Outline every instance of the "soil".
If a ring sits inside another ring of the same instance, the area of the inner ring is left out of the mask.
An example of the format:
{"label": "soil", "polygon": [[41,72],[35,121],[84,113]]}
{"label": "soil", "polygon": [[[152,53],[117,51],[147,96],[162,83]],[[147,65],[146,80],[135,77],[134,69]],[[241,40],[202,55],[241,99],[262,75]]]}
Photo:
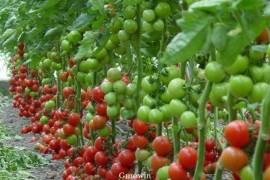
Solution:
{"label": "soil", "polygon": [[[35,142],[31,142],[32,139],[34,135],[30,133],[21,135],[20,131],[21,127],[23,127],[29,120],[22,118],[18,116],[18,111],[10,105],[12,104],[10,103],[4,103],[7,105],[5,105],[1,108],[0,115],[0,120],[8,130],[12,131],[12,134],[16,135],[20,134],[22,138],[12,138],[12,140],[8,140],[4,143],[10,146],[17,147],[22,147],[26,149],[31,151],[35,151],[34,148]],[[26,180],[28,180],[32,179],[37,180],[61,180],[61,174],[63,170],[63,164],[65,164],[61,161],[52,161],[51,159],[51,155],[47,155],[43,154],[41,155],[45,158],[48,159],[48,164],[40,166],[41,167],[35,167],[28,170],[27,171],[35,178],[30,178]]]}

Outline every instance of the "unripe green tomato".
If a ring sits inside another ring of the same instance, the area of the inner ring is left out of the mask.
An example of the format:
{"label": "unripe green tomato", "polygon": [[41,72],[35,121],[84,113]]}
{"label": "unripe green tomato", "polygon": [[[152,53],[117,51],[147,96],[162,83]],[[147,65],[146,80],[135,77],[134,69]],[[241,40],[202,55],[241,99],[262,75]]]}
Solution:
{"label": "unripe green tomato", "polygon": [[157,6],[155,8],[155,13],[156,13],[158,17],[164,18],[168,17],[171,13],[171,8],[169,4],[165,2],[159,2]]}
{"label": "unripe green tomato", "polygon": [[135,95],[136,89],[136,85],[133,83],[129,83],[127,86],[126,90],[126,94],[127,96],[131,96]]}
{"label": "unripe green tomato", "polygon": [[118,117],[120,112],[120,108],[119,105],[115,105],[113,106],[107,106],[107,114],[109,118],[117,118]]}
{"label": "unripe green tomato", "polygon": [[49,59],[45,59],[42,64],[42,67],[45,69],[50,69],[52,65],[53,61]]}
{"label": "unripe green tomato", "polygon": [[78,72],[77,75],[77,80],[78,80],[80,84],[85,84],[85,81],[86,73]]}
{"label": "unripe green tomato", "polygon": [[101,85],[101,87],[102,91],[106,94],[112,91],[113,89],[113,83],[109,81],[103,81]]}
{"label": "unripe green tomato", "polygon": [[149,121],[153,123],[156,123],[157,124],[162,122],[163,120],[163,114],[160,110],[156,109],[151,109],[153,110],[150,110],[148,117]]}
{"label": "unripe green tomato", "polygon": [[184,87],[185,81],[183,79],[179,78],[174,78],[176,79],[171,80],[169,84],[168,85],[168,91],[171,97],[176,98],[180,98],[184,97],[185,93]]}
{"label": "unripe green tomato", "polygon": [[129,40],[129,34],[124,30],[120,30],[118,33],[118,37],[121,42],[124,42]]}
{"label": "unripe green tomato", "polygon": [[60,71],[62,68],[61,64],[53,62],[53,66],[52,64],[54,70],[56,71]]}
{"label": "unripe green tomato", "polygon": [[253,48],[250,48],[249,55],[249,56],[252,61],[252,63],[257,64],[260,60],[264,58],[264,52],[259,51]]}
{"label": "unripe green tomato", "polygon": [[169,93],[167,89],[161,94],[161,97],[160,97],[163,102],[168,103],[173,99],[173,98],[170,93]]}
{"label": "unripe green tomato", "polygon": [[87,73],[85,77],[85,82],[89,85],[91,85],[93,83],[94,75],[91,71],[90,73]]}
{"label": "unripe green tomato", "polygon": [[263,78],[266,83],[267,81],[267,84],[270,80],[270,65],[266,64],[263,65],[263,70],[264,78]]}
{"label": "unripe green tomato", "polygon": [[43,124],[47,124],[49,120],[50,119],[46,116],[42,116],[40,119],[40,122]]}
{"label": "unripe green tomato", "polygon": [[254,85],[251,92],[249,96],[249,100],[252,102],[261,102],[265,97],[269,88],[270,88],[268,84],[264,82],[260,82],[255,84]]}
{"label": "unripe green tomato", "polygon": [[97,59],[93,58],[88,58],[86,61],[89,65],[90,70],[96,70],[99,66],[99,61],[98,63]]}
{"label": "unripe green tomato", "polygon": [[151,109],[147,106],[140,106],[137,112],[137,116],[139,120],[140,118],[140,120],[148,122],[149,120],[149,114]]}
{"label": "unripe green tomato", "polygon": [[130,119],[135,118],[136,113],[132,110],[129,110],[123,107],[122,109],[121,107],[120,113],[122,118],[125,119]]}
{"label": "unripe green tomato", "polygon": [[239,97],[243,97],[248,96],[250,92],[251,92],[253,87],[253,83],[251,79],[247,76],[241,75],[235,75],[237,76],[232,76],[229,81],[230,87],[230,91],[234,96]]}
{"label": "unripe green tomato", "polygon": [[164,121],[168,121],[171,120],[172,116],[172,110],[170,105],[168,104],[166,104],[164,105],[159,108],[162,113],[163,113],[163,117]]}
{"label": "unripe green tomato", "polygon": [[144,149],[137,149],[135,153],[136,160],[138,161],[142,161],[147,160],[147,158],[152,154],[150,152]]}
{"label": "unripe green tomato", "polygon": [[234,63],[228,67],[225,68],[226,72],[227,72],[232,75],[242,73],[246,71],[248,67],[249,63],[248,58],[246,56],[238,55]]}
{"label": "unripe green tomato", "polygon": [[153,30],[152,24],[149,23],[145,21],[143,21],[142,24],[142,31],[148,33],[152,32]]}
{"label": "unripe green tomato", "polygon": [[102,49],[98,52],[96,54],[96,58],[98,59],[102,59],[106,57],[107,55],[108,57],[108,53],[106,49],[104,48]]}
{"label": "unripe green tomato", "polygon": [[155,99],[149,95],[145,95],[147,96],[144,96],[143,101],[143,105],[145,105],[149,107],[154,107],[156,104],[157,103]]}
{"label": "unripe green tomato", "polygon": [[98,128],[97,132],[100,137],[108,137],[111,133],[111,129],[107,126],[103,127],[105,128],[99,129]]}
{"label": "unripe green tomato", "polygon": [[90,123],[89,122],[93,119],[93,116],[89,111],[86,115],[86,119],[85,117],[86,122]]}
{"label": "unripe green tomato", "polygon": [[107,72],[107,79],[112,82],[116,81],[121,79],[121,71],[117,68],[110,68]]}
{"label": "unripe green tomato", "polygon": [[180,121],[184,128],[196,128],[197,126],[197,118],[195,114],[193,112],[189,111],[184,111],[186,112],[183,112],[180,118]]}
{"label": "unripe green tomato", "polygon": [[110,92],[104,96],[104,99],[107,105],[113,105],[117,103],[117,97],[116,93],[112,92]]}
{"label": "unripe green tomato", "polygon": [[157,90],[158,86],[158,85],[154,80],[152,83],[152,79],[151,81],[150,76],[147,76],[143,78],[141,84],[142,89],[147,93],[151,93]]}
{"label": "unripe green tomato", "polygon": [[240,170],[240,174],[239,175],[241,179],[242,180],[255,180],[254,176],[253,171],[250,166],[246,166]]}
{"label": "unripe green tomato", "polygon": [[164,166],[160,168],[159,168],[157,172],[157,180],[168,180],[169,178],[168,172],[169,166]]}
{"label": "unripe green tomato", "polygon": [[125,20],[124,23],[124,29],[127,33],[132,34],[136,32],[138,28],[138,25],[136,21],[135,20],[127,19],[129,20]]}
{"label": "unripe green tomato", "polygon": [[31,91],[30,88],[26,87],[24,91],[26,95],[27,93],[27,95],[30,94]]}
{"label": "unripe green tomato", "polygon": [[[120,41],[118,37],[118,30],[116,34],[112,34],[110,38],[110,41],[115,45],[119,44]],[[116,48],[115,46],[114,48]]]}
{"label": "unripe green tomato", "polygon": [[180,68],[179,68],[175,66],[169,66],[165,68],[165,72],[161,74],[161,80],[164,84],[168,84],[170,81],[176,78],[180,78]]}
{"label": "unripe green tomato", "polygon": [[109,39],[106,44],[105,47],[107,50],[112,50],[116,47],[114,43]]}
{"label": "unripe green tomato", "polygon": [[127,96],[124,101],[124,107],[128,109],[129,109],[129,110],[134,108],[136,103],[135,99],[131,98],[127,98]]}
{"label": "unripe green tomato", "polygon": [[164,20],[159,19],[155,21],[153,25],[153,29],[156,31],[159,31],[160,32],[164,30],[165,25],[163,21]]}
{"label": "unripe green tomato", "polygon": [[186,111],[187,109],[186,105],[181,101],[177,99],[172,99],[170,102],[169,106],[170,106],[171,115],[174,117],[179,117],[183,114],[182,113]]}
{"label": "unripe green tomato", "polygon": [[67,139],[66,139],[68,144],[71,145],[76,145],[77,143],[77,136],[74,134],[69,136],[68,135]]}
{"label": "unripe green tomato", "polygon": [[114,33],[118,32],[121,28],[123,24],[123,19],[119,17],[117,17],[113,19],[111,24],[110,25],[110,30]]}
{"label": "unripe green tomato", "polygon": [[225,77],[225,73],[222,67],[219,63],[215,62],[209,62],[206,66],[205,70],[205,74],[207,79],[212,82],[217,83],[221,82]]}
{"label": "unripe green tomato", "polygon": [[113,83],[113,89],[116,93],[120,94],[124,94],[126,90],[126,84],[121,80],[119,80]]}
{"label": "unripe green tomato", "polygon": [[136,7],[132,6],[127,6],[124,11],[125,18],[130,19],[134,18],[136,14]]}
{"label": "unripe green tomato", "polygon": [[251,77],[254,82],[260,82],[264,80],[264,72],[263,67],[261,67],[253,65],[253,67],[252,65],[249,69],[249,73]]}
{"label": "unripe green tomato", "polygon": [[61,48],[65,51],[69,52],[70,51],[72,47],[69,41],[67,40],[62,40],[61,44]]}
{"label": "unripe green tomato", "polygon": [[219,101],[221,101],[221,99],[222,97],[227,95],[229,90],[229,83],[225,82],[226,83],[222,83],[214,84],[212,87],[211,92],[214,98],[215,98]]}
{"label": "unripe green tomato", "polygon": [[81,39],[82,37],[79,31],[73,30],[75,31],[71,31],[67,36],[68,41],[74,44],[78,43]]}
{"label": "unripe green tomato", "polygon": [[146,9],[148,10],[144,10],[143,13],[143,20],[147,22],[151,22],[151,21],[155,20],[155,11],[151,9]]}
{"label": "unripe green tomato", "polygon": [[56,105],[55,101],[51,100],[50,100],[46,102],[44,106],[46,110],[50,111],[54,109],[56,106]]}

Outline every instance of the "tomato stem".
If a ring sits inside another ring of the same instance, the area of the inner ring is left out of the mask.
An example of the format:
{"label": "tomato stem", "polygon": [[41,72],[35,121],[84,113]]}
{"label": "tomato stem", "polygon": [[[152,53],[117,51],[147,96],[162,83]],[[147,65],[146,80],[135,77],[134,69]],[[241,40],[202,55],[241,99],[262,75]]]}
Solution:
{"label": "tomato stem", "polygon": [[223,170],[223,166],[221,166],[221,165],[218,161],[217,165],[214,176],[214,179],[212,180],[221,180],[222,178]]}
{"label": "tomato stem", "polygon": [[205,112],[206,103],[208,99],[212,85],[212,83],[208,81],[203,92],[200,100],[199,101],[199,107],[198,112],[199,118],[198,122],[199,134],[199,141],[198,156],[198,160],[196,166],[194,177],[194,180],[199,180],[203,170],[203,166],[205,153],[205,141],[207,133],[207,120]]}
{"label": "tomato stem", "polygon": [[229,121],[235,120],[237,115],[235,110],[233,108],[234,102],[234,98],[232,94],[230,92],[228,95],[228,105],[229,117]]}
{"label": "tomato stem", "polygon": [[178,132],[178,125],[177,120],[178,119],[174,118],[172,120],[172,131],[173,139],[174,157],[173,155],[174,159],[175,160],[176,160],[178,152],[179,152],[179,140],[180,140]]}
{"label": "tomato stem", "polygon": [[258,137],[255,148],[255,151],[253,157],[253,164],[254,176],[259,179],[262,179],[262,176],[263,156],[266,145],[266,141],[269,141],[269,137],[268,136],[270,123],[269,121],[270,113],[269,108],[270,110],[270,90],[269,88],[267,95],[263,101],[262,102],[262,111],[261,120],[262,120]]}

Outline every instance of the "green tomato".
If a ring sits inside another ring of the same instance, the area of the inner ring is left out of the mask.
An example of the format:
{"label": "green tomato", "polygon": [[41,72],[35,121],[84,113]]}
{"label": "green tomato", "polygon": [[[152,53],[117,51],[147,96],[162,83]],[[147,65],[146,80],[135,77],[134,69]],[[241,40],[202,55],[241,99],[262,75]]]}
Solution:
{"label": "green tomato", "polygon": [[107,79],[112,82],[116,81],[121,79],[121,71],[117,68],[110,68],[107,72]]}
{"label": "green tomato", "polygon": [[112,40],[109,39],[106,44],[105,47],[107,50],[112,50],[116,47],[114,43],[113,44]]}
{"label": "green tomato", "polygon": [[131,98],[129,98],[125,97],[124,102],[124,107],[128,109],[129,109],[129,110],[134,108],[136,103],[135,99]]}
{"label": "green tomato", "polygon": [[135,118],[136,113],[132,110],[129,110],[123,107],[122,109],[121,107],[120,113],[122,118],[125,119],[130,119]]}
{"label": "green tomato", "polygon": [[148,33],[152,32],[153,30],[152,24],[149,23],[145,21],[143,21],[142,24],[142,31]]}
{"label": "green tomato", "polygon": [[252,170],[250,166],[246,166],[240,170],[240,174],[238,175],[240,175],[240,179],[243,180],[255,180],[255,178]]}
{"label": "green tomato", "polygon": [[168,91],[171,96],[171,97],[176,98],[180,98],[184,97],[185,93],[184,87],[185,81],[183,79],[179,78],[174,78],[176,79],[171,80],[168,86]]}
{"label": "green tomato", "polygon": [[160,32],[164,30],[165,25],[163,21],[164,20],[159,19],[158,20],[154,22],[153,27],[153,28],[155,31],[159,31]]}
{"label": "green tomato", "polygon": [[102,91],[106,94],[112,91],[113,89],[113,83],[109,81],[103,81],[101,85],[101,87]]}
{"label": "green tomato", "polygon": [[93,73],[87,73],[85,76],[85,82],[89,85],[91,85],[93,83],[94,75]]}
{"label": "green tomato", "polygon": [[156,13],[158,17],[164,18],[168,17],[171,13],[171,8],[169,4],[165,2],[160,2],[155,8],[155,13]]}
{"label": "green tomato", "polygon": [[229,81],[230,89],[230,91],[234,96],[239,97],[243,97],[248,96],[250,92],[251,92],[253,87],[253,83],[250,77],[242,75],[235,75],[237,76],[232,76]]}
{"label": "green tomato", "polygon": [[127,96],[131,96],[135,95],[136,89],[136,85],[134,83],[130,83],[129,85],[128,83],[126,90],[126,94]]}
{"label": "green tomato", "polygon": [[171,66],[167,67],[162,71],[161,76],[161,81],[165,84],[167,84],[172,80],[176,78],[180,78],[180,69],[175,66]]}
{"label": "green tomato", "polygon": [[137,115],[138,119],[142,120],[143,121],[147,121],[145,122],[149,121],[149,114],[151,109],[147,106],[140,106],[137,112]]}
{"label": "green tomato", "polygon": [[156,123],[157,124],[162,122],[163,120],[163,114],[160,110],[156,109],[151,109],[153,110],[150,110],[148,117],[149,121],[153,123]]}
{"label": "green tomato", "polygon": [[113,106],[107,106],[107,114],[109,118],[117,118],[118,117],[120,112],[120,108],[119,105],[115,105]]}
{"label": "green tomato", "polygon": [[127,6],[124,11],[124,14],[127,19],[131,19],[135,17],[136,13],[136,7],[132,6]]}
{"label": "green tomato", "polygon": [[46,102],[44,106],[46,110],[50,111],[54,109],[56,106],[56,105],[55,101],[51,100],[50,100]]}
{"label": "green tomato", "polygon": [[147,9],[143,11],[143,15],[142,16],[144,21],[148,22],[152,22],[155,18],[155,11],[151,9]]}
{"label": "green tomato", "polygon": [[197,120],[196,116],[193,112],[189,111],[184,111],[186,112],[183,112],[180,118],[180,121],[184,128],[196,128],[197,126]]}
{"label": "green tomato", "polygon": [[254,82],[260,82],[264,80],[264,72],[263,67],[256,66],[252,66],[249,68],[249,72],[251,77]]}
{"label": "green tomato", "polygon": [[88,122],[89,123],[93,118],[93,116],[89,111],[86,115],[85,119],[87,123]]}
{"label": "green tomato", "polygon": [[81,85],[86,83],[85,82],[86,73],[78,72],[77,75],[77,79]]}
{"label": "green tomato", "polygon": [[24,94],[28,94],[26,95],[30,94],[31,90],[30,88],[26,87],[24,92],[26,93]]}
{"label": "green tomato", "polygon": [[69,52],[70,51],[72,47],[69,41],[67,40],[62,40],[61,44],[61,48],[65,51]]}
{"label": "green tomato", "polygon": [[225,77],[225,73],[222,67],[219,63],[215,62],[210,62],[206,65],[205,72],[206,78],[210,81],[216,83],[221,82]]}
{"label": "green tomato", "polygon": [[183,114],[182,113],[186,111],[187,109],[186,105],[181,101],[177,99],[172,99],[170,102],[169,106],[170,106],[171,115],[174,117],[179,117]]}
{"label": "green tomato", "polygon": [[79,67],[79,71],[86,73],[88,73],[91,69],[91,61],[89,60],[85,60],[87,61],[81,61]]}
{"label": "green tomato", "polygon": [[171,120],[172,114],[172,110],[170,105],[168,104],[166,104],[164,105],[159,108],[162,113],[163,113],[163,117],[164,121],[168,121]]}
{"label": "green tomato", "polygon": [[222,97],[227,95],[228,93],[229,87],[229,83],[225,82],[227,83],[222,83],[214,84],[212,87],[211,92],[214,98],[218,100],[219,101],[220,101]]}
{"label": "green tomato", "polygon": [[172,100],[173,97],[171,95],[168,91],[167,88],[161,95],[160,97],[163,102],[168,103]]}
{"label": "green tomato", "polygon": [[156,104],[157,103],[155,99],[149,95],[145,95],[147,96],[144,96],[143,101],[143,105],[145,105],[149,107],[154,107]]}
{"label": "green tomato", "polygon": [[109,92],[109,93],[105,95],[104,99],[106,103],[106,104],[111,105],[113,105],[117,103],[117,97],[116,93],[112,92]]}
{"label": "green tomato", "polygon": [[263,65],[263,70],[264,78],[263,78],[265,82],[269,82],[270,80],[270,65],[266,64]]}
{"label": "green tomato", "polygon": [[137,149],[135,153],[136,160],[139,161],[143,161],[147,160],[147,158],[152,154],[150,152],[144,149]]}
{"label": "green tomato", "polygon": [[103,127],[105,128],[99,129],[98,128],[97,132],[100,137],[108,137],[110,134],[110,128],[107,126]]}
{"label": "green tomato", "polygon": [[104,48],[102,49],[96,53],[96,58],[99,59],[104,59],[107,55],[108,57],[108,53],[106,49]]}
{"label": "green tomato", "polygon": [[40,119],[40,122],[43,124],[47,124],[49,120],[49,118],[48,117],[43,115]]}
{"label": "green tomato", "polygon": [[157,90],[158,86],[158,84],[154,81],[151,80],[150,76],[147,76],[143,78],[141,84],[142,89],[147,93],[151,93]]}
{"label": "green tomato", "polygon": [[261,82],[254,84],[254,85],[251,92],[249,96],[249,98],[251,102],[261,102],[265,97],[269,88],[269,85],[267,83],[263,82]]}
{"label": "green tomato", "polygon": [[157,180],[168,180],[169,178],[168,172],[169,168],[169,166],[164,166],[160,168],[159,168],[157,172]]}
{"label": "green tomato", "polygon": [[115,33],[118,32],[121,28],[123,24],[123,19],[119,17],[115,17],[112,21],[112,23],[110,25],[110,30],[113,32],[111,33]]}
{"label": "green tomato", "polygon": [[90,70],[95,70],[99,67],[99,63],[97,59],[91,58],[90,58],[86,60],[89,65]]}
{"label": "green tomato", "polygon": [[48,69],[50,69],[52,65],[53,61],[49,59],[45,59],[42,64],[42,67],[47,70]]}
{"label": "green tomato", "polygon": [[76,145],[77,144],[77,140],[78,140],[76,135],[74,134],[67,137],[67,143],[70,145]]}
{"label": "green tomato", "polygon": [[129,20],[125,20],[124,23],[124,29],[127,33],[132,34],[136,32],[138,28],[137,22],[135,20],[127,19]]}
{"label": "green tomato", "polygon": [[252,62],[256,64],[257,63],[262,59],[264,58],[264,52],[263,52],[251,47],[249,52],[249,56],[252,61]]}
{"label": "green tomato", "polygon": [[119,80],[113,83],[113,89],[116,93],[123,94],[125,93],[126,89],[126,84],[121,80]]}
{"label": "green tomato", "polygon": [[238,56],[233,64],[228,67],[225,68],[226,72],[227,72],[232,75],[233,75],[245,72],[247,70],[249,63],[248,58],[246,56],[238,55]]}
{"label": "green tomato", "polygon": [[129,40],[129,33],[128,35],[127,31],[123,30],[120,30],[118,33],[118,37],[121,42],[124,42]]}
{"label": "green tomato", "polygon": [[76,44],[77,43],[81,40],[82,37],[79,31],[73,30],[75,31],[71,31],[67,36],[67,40],[72,43]]}

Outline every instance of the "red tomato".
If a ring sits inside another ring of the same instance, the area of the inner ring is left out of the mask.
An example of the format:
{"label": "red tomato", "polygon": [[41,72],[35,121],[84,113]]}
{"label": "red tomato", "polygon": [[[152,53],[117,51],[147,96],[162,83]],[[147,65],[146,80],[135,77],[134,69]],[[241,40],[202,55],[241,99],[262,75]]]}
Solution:
{"label": "red tomato", "polygon": [[171,180],[189,180],[187,173],[182,167],[179,163],[175,162],[171,164],[168,170],[168,174]]}
{"label": "red tomato", "polygon": [[94,175],[95,173],[95,167],[92,163],[88,162],[84,165],[84,170],[86,174],[90,175]]}
{"label": "red tomato", "polygon": [[179,161],[182,166],[186,169],[194,169],[196,165],[197,159],[197,152],[194,148],[190,147],[185,147],[181,149],[178,155]]}
{"label": "red tomato", "polygon": [[157,172],[158,169],[170,163],[170,160],[165,157],[158,156],[157,154],[154,154],[151,159],[151,169],[155,172]]}
{"label": "red tomato", "polygon": [[136,119],[134,120],[133,121],[132,126],[135,131],[138,135],[145,135],[143,134],[147,132],[149,128],[148,124],[143,121]]}
{"label": "red tomato", "polygon": [[233,146],[238,147],[242,147],[246,145],[250,142],[250,138],[248,128],[248,126],[246,122],[241,120],[237,120],[231,122],[226,126],[224,131],[224,135],[230,145]]}
{"label": "red tomato", "polygon": [[210,151],[214,150],[214,149],[216,145],[215,141],[212,139],[206,139],[205,144],[206,151]]}
{"label": "red tomato", "polygon": [[94,101],[99,102],[97,103],[103,102],[104,98],[104,93],[100,87],[99,86],[92,89],[92,97]]}
{"label": "red tomato", "polygon": [[81,157],[77,157],[73,160],[73,164],[77,167],[83,164],[84,163],[84,159]]}
{"label": "red tomato", "polygon": [[107,171],[106,174],[105,179],[108,180],[118,180],[118,176],[116,176],[111,172],[113,171]]}
{"label": "red tomato", "polygon": [[104,103],[98,103],[96,106],[96,113],[101,116],[107,116],[107,105]]}
{"label": "red tomato", "polygon": [[231,170],[233,172],[239,171],[242,168],[248,163],[248,157],[246,153],[240,149],[235,147],[230,146],[223,150],[220,158],[220,162],[221,162],[225,169]]}
{"label": "red tomato", "polygon": [[147,146],[149,142],[147,138],[144,136],[138,135],[134,134],[136,135],[133,135],[133,140],[136,147],[142,149],[146,148],[146,146]]}
{"label": "red tomato", "polygon": [[95,163],[100,166],[105,166],[109,160],[109,159],[103,151],[98,151],[95,155]]}
{"label": "red tomato", "polygon": [[126,173],[128,171],[127,168],[126,168],[120,163],[113,163],[111,167],[111,171],[115,176],[119,177],[119,174],[122,173]]}
{"label": "red tomato", "polygon": [[97,172],[98,175],[102,177],[105,177],[107,172],[107,170],[106,169],[102,167],[98,167]]}
{"label": "red tomato", "polygon": [[63,127],[64,134],[67,135],[71,135],[75,133],[75,130],[74,126],[73,126],[69,124],[65,124]]}
{"label": "red tomato", "polygon": [[164,136],[159,136],[155,138],[152,144],[153,149],[154,149],[157,154],[157,155],[161,156],[165,156],[169,154],[172,150],[172,145],[168,138]]}
{"label": "red tomato", "polygon": [[104,146],[105,138],[99,137],[95,140],[94,147],[99,151],[103,151],[104,150]]}
{"label": "red tomato", "polygon": [[96,153],[97,153],[98,150],[93,146],[90,146],[86,148],[83,155],[84,161],[85,162],[94,162],[94,158]]}
{"label": "red tomato", "polygon": [[118,154],[118,159],[121,164],[125,167],[132,167],[135,160],[136,159],[135,156],[134,152],[131,151],[127,149],[126,149],[122,151]]}
{"label": "red tomato", "polygon": [[73,126],[77,126],[77,125],[80,121],[80,114],[78,113],[70,113],[68,119],[68,123]]}

